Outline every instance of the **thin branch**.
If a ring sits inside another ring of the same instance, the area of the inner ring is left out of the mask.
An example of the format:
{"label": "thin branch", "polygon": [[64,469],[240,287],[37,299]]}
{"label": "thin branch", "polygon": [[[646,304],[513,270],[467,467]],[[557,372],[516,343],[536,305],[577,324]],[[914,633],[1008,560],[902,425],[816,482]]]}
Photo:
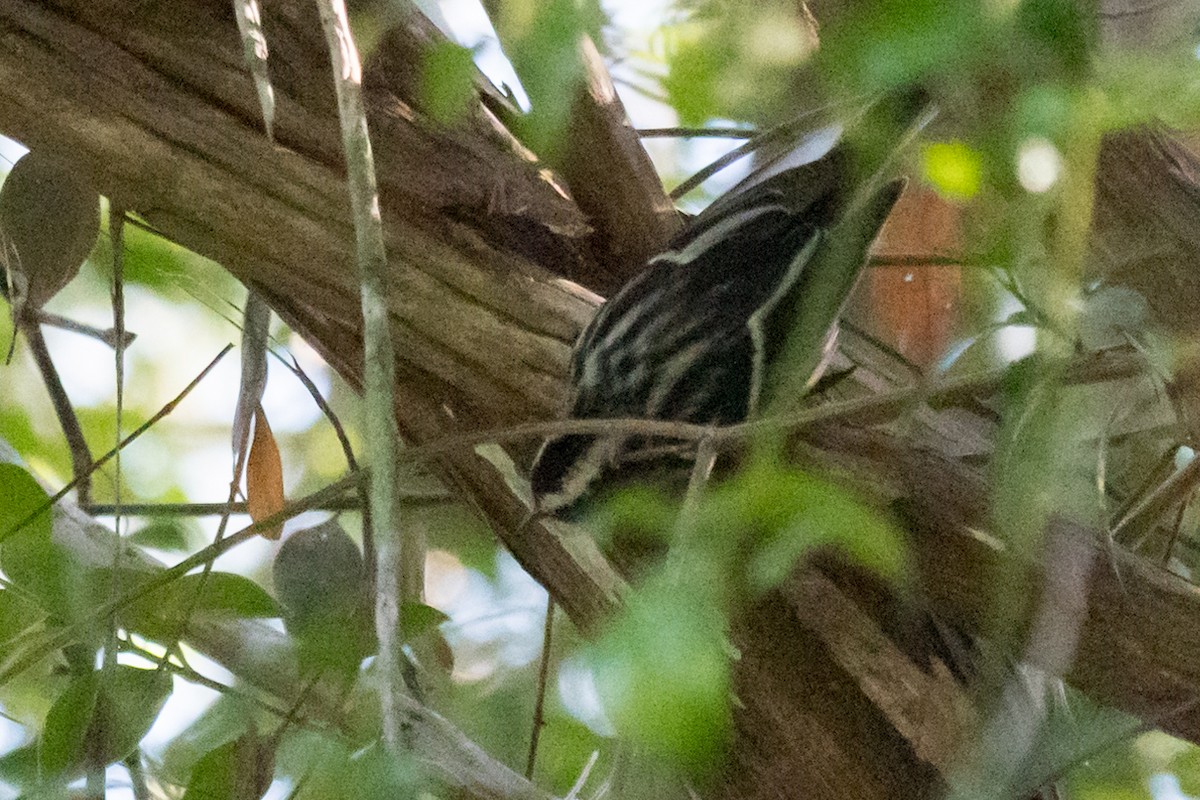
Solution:
{"label": "thin branch", "polygon": [[761,134],[760,130],[730,127],[697,128],[679,127],[666,127],[664,128],[640,128],[636,130],[637,134],[644,138],[713,138],[736,139],[751,139]]}
{"label": "thin branch", "polygon": [[[1006,367],[940,380],[766,417],[750,422],[716,428],[706,425],[639,418],[569,419],[529,423],[453,436],[402,450],[401,459],[409,461],[420,461],[485,443],[511,443],[546,437],[573,434],[622,434],[696,441],[710,436],[717,451],[727,450],[760,432],[786,430],[795,431],[821,423],[849,421],[864,425],[881,423],[893,419],[905,410],[923,402],[937,408],[963,404],[976,397],[997,391],[1008,372]],[[1072,364],[1064,379],[1069,384],[1098,382],[1132,376],[1145,370],[1144,359],[1121,353],[1094,357]]]}
{"label": "thin branch", "polygon": [[118,346],[118,342],[122,342],[126,348],[136,339],[136,334],[125,330],[119,339],[116,331],[111,328],[103,330],[42,309],[32,309],[26,308],[23,312],[31,321],[75,333],[95,339],[114,349]]}
{"label": "thin branch", "polygon": [[363,321],[365,430],[368,463],[373,471],[368,492],[377,558],[376,626],[379,643],[380,698],[385,745],[392,754],[402,756],[402,715],[400,701],[405,689],[399,610],[406,602],[419,602],[422,586],[408,586],[402,577],[420,573],[413,565],[425,557],[401,538],[395,491],[400,446],[395,417],[395,361],[389,324],[387,264],[375,171],[361,90],[362,69],[343,0],[316,0],[333,67],[355,235]]}
{"label": "thin branch", "polygon": [[78,487],[78,499],[86,504],[90,499],[92,457],[77,416],[54,365],[46,342],[38,324],[32,321],[22,321],[21,327],[43,380],[61,426],[71,457],[73,469],[72,486]]}
{"label": "thin branch", "polygon": [[[248,514],[246,502],[239,501],[231,504],[222,502],[202,503],[144,503],[124,504],[120,510],[126,517],[196,517],[217,516],[225,514]],[[425,495],[400,495],[403,506],[411,508],[440,507],[461,501],[447,492]],[[362,511],[362,501],[359,497],[347,496],[310,510],[336,512]],[[115,504],[91,504],[80,508],[90,516],[112,516],[116,511]]]}
{"label": "thin branch", "polygon": [[539,665],[535,705],[533,714],[531,735],[525,774],[526,779],[532,780],[535,767],[541,730],[545,725],[544,706],[551,652],[554,611],[555,606],[553,596],[548,594],[545,614],[542,651]]}
{"label": "thin branch", "polygon": [[[125,361],[124,237],[124,208],[110,203],[109,225],[112,243],[112,263],[111,300],[116,347],[114,351],[115,405],[114,512],[113,552],[109,580],[109,602],[115,600],[121,592],[121,559],[123,548],[121,537],[122,509],[122,476],[120,444],[122,438],[124,413]],[[118,640],[118,622],[114,613],[105,620],[107,634],[104,649],[102,684],[111,683],[116,678]],[[105,795],[105,776],[106,764],[98,762],[89,766],[87,778],[88,793],[102,799]],[[138,784],[141,777],[139,751],[135,749],[129,771],[131,782]],[[145,794],[144,781],[140,781],[141,795]]]}

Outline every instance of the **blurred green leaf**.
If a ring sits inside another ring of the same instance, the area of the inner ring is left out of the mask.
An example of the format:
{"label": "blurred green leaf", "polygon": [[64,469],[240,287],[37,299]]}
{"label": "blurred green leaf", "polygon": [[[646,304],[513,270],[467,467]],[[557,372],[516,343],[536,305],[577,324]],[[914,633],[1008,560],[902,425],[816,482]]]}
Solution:
{"label": "blurred green leaf", "polygon": [[142,669],[120,664],[116,669],[99,673],[101,681],[95,723],[89,735],[99,740],[98,754],[103,763],[111,763],[121,760],[131,753],[155,722],[173,688],[173,680],[168,672],[156,669]]}
{"label": "blurred green leaf", "polygon": [[9,642],[36,625],[44,618],[45,614],[34,604],[21,598],[16,592],[9,590],[0,590],[0,644]]}
{"label": "blurred green leaf", "polygon": [[206,754],[240,738],[254,722],[254,715],[246,700],[231,694],[222,694],[202,715],[169,742],[162,756],[162,770],[167,779],[180,785],[185,785],[200,759]]}
{"label": "blurred green leaf", "polygon": [[922,175],[938,192],[949,199],[964,200],[974,197],[981,189],[983,174],[982,158],[979,153],[964,143],[956,141],[932,143],[925,146],[922,152]]}
{"label": "blurred green leaf", "polygon": [[31,787],[39,780],[39,746],[36,742],[18,747],[0,756],[0,779],[11,786],[18,788],[26,788]]}
{"label": "blurred green leaf", "polygon": [[[278,617],[282,612],[274,599],[257,583],[241,575],[213,571],[205,579],[200,572],[186,575],[169,584],[138,603],[139,609],[160,619],[176,621],[189,611],[246,618]],[[203,582],[203,594],[196,596]]]}
{"label": "blurred green leaf", "polygon": [[719,754],[731,729],[729,648],[725,638],[725,623],[719,593],[720,581],[705,580],[705,576],[690,570],[683,582],[672,579],[676,572],[661,573],[629,598],[621,615],[591,651],[590,658],[606,714],[625,738],[697,774],[703,774],[720,762]]}
{"label": "blurred green leaf", "polygon": [[870,93],[915,83],[932,74],[954,72],[968,75],[973,63],[991,53],[988,38],[999,15],[991,13],[982,0],[879,0],[854,7],[836,28],[823,32],[821,53],[827,72],[849,82],[851,93]]}
{"label": "blurred green leaf", "polygon": [[190,539],[184,527],[176,522],[167,520],[159,520],[145,526],[126,537],[127,542],[139,546],[169,552],[187,552],[191,546]]}
{"label": "blurred green leaf", "polygon": [[271,742],[258,736],[253,729],[237,739],[222,745],[204,755],[195,765],[183,796],[184,800],[257,800],[262,797],[270,786],[274,773],[274,755]]}
{"label": "blurred green leaf", "polygon": [[440,610],[424,604],[414,603],[406,603],[400,607],[400,627],[406,640],[414,638],[433,630],[444,623],[450,621],[450,617]]}
{"label": "blurred green leaf", "polygon": [[419,797],[422,786],[416,765],[411,762],[400,763],[377,742],[354,755],[344,776],[345,786],[353,786],[356,797],[365,800],[415,800]]}
{"label": "blurred green leaf", "polygon": [[864,566],[888,578],[898,579],[907,560],[902,535],[882,516],[836,485],[799,472],[772,477],[788,487],[790,503],[795,504],[796,513],[789,523],[768,533],[751,557],[747,566],[748,581],[753,590],[761,592],[779,585],[794,569],[799,560],[814,549],[829,546],[837,547]]}
{"label": "blurred green leaf", "polygon": [[29,519],[31,514],[47,504],[49,497],[34,478],[22,467],[9,463],[0,463],[0,544],[18,532],[17,526],[26,523],[24,530],[31,530],[49,536],[51,523],[51,512],[49,508],[33,519]]}
{"label": "blurred green leaf", "polygon": [[59,697],[47,716],[39,747],[39,764],[44,775],[70,777],[85,768],[89,763],[108,764],[122,759],[134,749],[155,721],[171,690],[172,680],[168,673],[157,670],[139,669],[122,665],[110,671],[85,673],[75,676]]}
{"label": "blurred green leaf", "polygon": [[499,13],[493,20],[502,44],[530,100],[531,110],[518,127],[524,143],[541,158],[553,162],[560,156],[564,131],[585,73],[579,49],[581,38],[586,34],[598,41],[603,14],[595,0],[514,0],[499,5]]}
{"label": "blurred green leaf", "polygon": [[66,777],[82,768],[84,752],[97,703],[99,687],[99,674],[94,672],[75,676],[59,696],[46,718],[39,746],[39,764],[42,775],[58,777]]}
{"label": "blurred green leaf", "polygon": [[455,43],[443,41],[437,43],[426,53],[423,68],[424,91],[423,108],[430,118],[443,125],[452,125],[462,120],[469,110],[469,105],[475,94],[475,82],[476,71],[471,51]]}

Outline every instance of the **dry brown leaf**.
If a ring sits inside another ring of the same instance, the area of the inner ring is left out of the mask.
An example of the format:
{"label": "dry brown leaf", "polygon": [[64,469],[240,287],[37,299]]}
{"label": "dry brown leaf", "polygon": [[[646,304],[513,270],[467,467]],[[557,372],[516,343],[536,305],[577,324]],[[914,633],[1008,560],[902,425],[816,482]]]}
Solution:
{"label": "dry brown leaf", "polygon": [[[255,522],[265,519],[283,509],[285,503],[281,459],[278,447],[261,406],[256,407],[253,437],[246,468],[247,505],[249,514]],[[278,540],[283,529],[281,524],[261,532],[266,539]]]}

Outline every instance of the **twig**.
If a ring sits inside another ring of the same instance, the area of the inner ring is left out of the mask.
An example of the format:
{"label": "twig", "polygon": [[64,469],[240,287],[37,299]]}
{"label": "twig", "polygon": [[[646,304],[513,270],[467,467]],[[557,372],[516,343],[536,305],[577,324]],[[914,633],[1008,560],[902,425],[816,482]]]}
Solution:
{"label": "twig", "polygon": [[[826,422],[849,421],[864,425],[881,423],[894,418],[906,408],[924,402],[937,408],[961,404],[979,395],[996,391],[1007,374],[1007,368],[998,368],[940,380],[766,417],[750,422],[715,428],[707,425],[639,418],[570,419],[523,424],[448,437],[400,451],[400,458],[407,461],[421,461],[488,442],[505,443],[525,441],[532,438],[577,434],[599,435],[616,433],[690,441],[711,437],[715,448],[719,453],[763,431],[796,430]],[[1145,366],[1143,359],[1120,354],[1110,354],[1070,365],[1063,380],[1069,384],[1091,383],[1128,377],[1142,371]]]}
{"label": "twig", "polygon": [[[288,709],[277,706],[253,694],[203,675],[187,664],[169,661],[166,669],[187,681],[225,695],[233,696],[250,703],[273,715],[282,719],[288,716]],[[161,656],[137,645],[126,637],[123,641],[123,649],[127,652],[133,653],[151,662],[157,662]]]}
{"label": "twig", "polygon": [[695,128],[681,127],[666,127],[664,128],[642,128],[636,129],[637,134],[644,138],[713,138],[736,139],[750,139],[761,134],[760,130],[730,127]]}
{"label": "twig", "polygon": [[[246,502],[237,501],[231,504],[222,502],[200,503],[127,503],[121,507],[122,515],[129,517],[196,517],[217,516],[225,514],[248,514]],[[440,507],[460,501],[448,492],[439,492],[435,494],[417,495],[401,495],[401,503],[410,508]],[[332,512],[361,511],[362,499],[355,497],[345,497],[311,510]],[[115,504],[96,504],[79,507],[90,516],[112,516],[116,510]]]}
{"label": "twig", "polygon": [[541,730],[545,723],[544,714],[544,704],[551,651],[554,609],[553,596],[548,594],[546,608],[541,658],[540,660],[529,750],[525,774],[526,779],[532,780],[535,766]]}
{"label": "twig", "polygon": [[130,778],[131,790],[135,800],[152,800],[152,795],[146,782],[144,770],[141,761],[141,748],[137,747],[123,761]]}
{"label": "twig", "polygon": [[968,256],[905,254],[899,255],[873,255],[868,258],[867,266],[873,268],[900,268],[904,267],[913,268],[943,266],[966,266],[975,263]]}
{"label": "twig", "polygon": [[829,107],[822,107],[802,114],[792,120],[779,125],[767,131],[760,133],[717,159],[681,183],[669,192],[669,196],[673,201],[681,198],[723,169],[747,155],[768,145],[795,135],[812,127],[812,122],[817,116],[828,112]]}
{"label": "twig", "polygon": [[378,671],[382,678],[379,689],[384,744],[392,756],[402,756],[404,673],[399,611],[405,602],[419,602],[422,587],[408,585],[403,576],[419,574],[425,556],[401,538],[395,491],[400,441],[395,416],[395,359],[390,331],[386,275],[387,259],[380,216],[378,190],[361,91],[362,71],[344,0],[316,0],[335,75],[335,86],[355,235],[363,321],[365,432],[368,464],[373,471],[368,492],[377,560],[376,627],[379,643]]}
{"label": "twig", "polygon": [[113,458],[116,454],[138,438],[160,420],[172,412],[182,401],[216,366],[219,362],[234,346],[229,344],[174,398],[161,408],[158,412],[121,441],[118,446],[90,464],[81,477],[76,477],[40,506],[11,528],[0,533],[0,542],[19,531],[62,499],[75,487],[81,478],[85,479]]}
{"label": "twig", "polygon": [[123,331],[118,339],[118,333],[112,328],[102,330],[57,314],[40,309],[33,310],[26,308],[24,313],[31,321],[90,337],[99,341],[114,349],[121,343],[127,348],[136,338],[136,334],[128,331]]}
{"label": "twig", "polygon": [[[115,435],[116,453],[114,457],[114,529],[112,562],[109,580],[109,602],[115,600],[120,594],[122,543],[121,537],[122,505],[122,478],[120,444],[122,437],[124,412],[125,356],[124,253],[124,209],[114,202],[110,207],[109,224],[112,247],[112,265],[111,300],[116,346],[114,353],[115,393]],[[116,675],[118,638],[116,614],[110,614],[105,622],[107,628],[101,682],[110,686]],[[95,787],[98,797],[104,798],[105,773],[106,765],[102,763],[89,765],[88,784],[90,794]],[[136,750],[132,755],[134,766],[128,768],[132,783],[136,772],[140,776],[140,751]]]}
{"label": "twig", "polygon": [[78,487],[78,497],[81,504],[90,501],[92,457],[77,416],[55,367],[41,329],[36,322],[22,320],[21,326],[47,390],[59,421],[71,456],[73,471],[72,485]]}

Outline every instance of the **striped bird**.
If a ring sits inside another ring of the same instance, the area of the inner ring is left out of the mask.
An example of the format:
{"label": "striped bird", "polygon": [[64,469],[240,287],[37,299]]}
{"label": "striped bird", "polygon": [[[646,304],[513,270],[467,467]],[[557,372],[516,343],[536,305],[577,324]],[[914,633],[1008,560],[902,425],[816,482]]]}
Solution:
{"label": "striped bird", "polygon": [[[794,322],[797,305],[815,263],[831,253],[831,235],[845,215],[856,173],[848,151],[839,145],[820,158],[800,166],[773,165],[756,173],[693,219],[674,241],[603,305],[577,341],[571,364],[572,394],[569,418],[633,418],[719,425],[739,423],[754,414],[772,367]],[[649,473],[687,465],[695,453],[695,444],[614,433],[610,435],[567,434],[548,439],[538,453],[530,473],[536,512],[571,517],[605,489],[635,481]],[[902,189],[902,181],[892,181],[872,192],[856,220],[865,234],[838,238],[840,247],[851,241],[856,269]],[[831,347],[835,326],[826,341]]]}

